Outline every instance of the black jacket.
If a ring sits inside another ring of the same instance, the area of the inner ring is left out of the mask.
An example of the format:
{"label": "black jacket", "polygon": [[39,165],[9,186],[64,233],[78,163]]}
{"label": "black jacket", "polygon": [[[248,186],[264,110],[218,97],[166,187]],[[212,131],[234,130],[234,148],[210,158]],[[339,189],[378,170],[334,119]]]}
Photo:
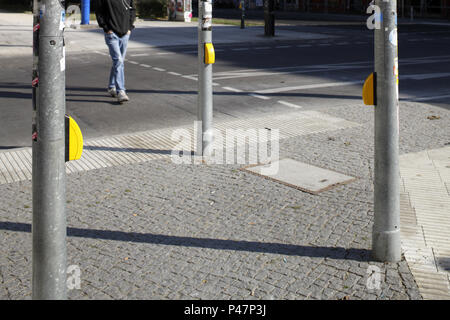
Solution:
{"label": "black jacket", "polygon": [[98,24],[106,32],[111,30],[115,33],[120,37],[124,36],[128,31],[134,29],[134,24],[136,17],[136,11],[135,4],[133,0],[96,0],[95,7],[95,12]]}

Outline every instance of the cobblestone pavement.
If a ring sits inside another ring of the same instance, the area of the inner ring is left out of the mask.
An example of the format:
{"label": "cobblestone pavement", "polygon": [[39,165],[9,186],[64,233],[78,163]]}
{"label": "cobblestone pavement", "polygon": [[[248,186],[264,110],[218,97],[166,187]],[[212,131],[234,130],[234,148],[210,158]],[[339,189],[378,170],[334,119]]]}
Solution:
{"label": "cobblestone pavement", "polygon": [[[371,261],[370,253],[373,210],[373,108],[356,106],[338,106],[322,112],[362,124],[358,127],[291,138],[280,142],[280,157],[287,157],[356,177],[356,181],[314,195],[238,170],[240,165],[177,165],[166,159],[94,170],[68,175],[67,192],[68,240],[68,265],[78,265],[81,271],[81,288],[68,291],[70,299],[372,299],[422,299],[405,259],[398,263],[380,263]],[[0,185],[0,299],[31,299],[31,182],[25,181]],[[401,154],[441,147],[450,142],[450,116],[447,110],[420,103],[400,103],[400,134]],[[381,288],[368,286],[369,272],[380,269]]]}

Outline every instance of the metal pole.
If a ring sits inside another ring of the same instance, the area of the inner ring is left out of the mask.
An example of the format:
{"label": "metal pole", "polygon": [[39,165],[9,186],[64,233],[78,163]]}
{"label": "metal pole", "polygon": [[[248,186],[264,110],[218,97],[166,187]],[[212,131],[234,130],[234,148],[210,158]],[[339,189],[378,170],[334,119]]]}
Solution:
{"label": "metal pole", "polygon": [[398,93],[398,69],[397,46],[397,25],[396,0],[376,0],[375,4],[380,7],[383,18],[380,29],[375,29],[375,67],[377,86],[377,104],[375,108],[375,162],[374,185],[374,219],[372,244],[373,256],[376,260],[387,262],[395,262],[401,260],[400,225],[400,198],[399,151],[399,116]]}
{"label": "metal pole", "polygon": [[274,36],[275,34],[275,25],[274,4],[274,0],[264,0],[264,10],[265,30],[265,36]]}
{"label": "metal pole", "polygon": [[245,0],[241,0],[240,4],[241,8],[241,29],[244,29],[245,27]]}
{"label": "metal pole", "polygon": [[67,299],[66,282],[66,223],[65,200],[65,94],[65,72],[64,41],[63,37],[65,12],[63,1],[55,0],[44,0],[39,2],[39,6],[34,13],[40,15],[39,45],[39,63],[38,67],[39,85],[39,90],[33,128],[32,159],[33,166],[32,175],[33,203],[32,234],[32,299]]}
{"label": "metal pole", "polygon": [[82,0],[81,5],[82,16],[81,20],[81,24],[84,25],[88,25],[90,22],[90,0]]}
{"label": "metal pole", "polygon": [[205,43],[212,43],[212,0],[198,0],[198,19],[199,23],[198,28],[198,84],[198,114],[197,118],[200,123],[201,121],[202,129],[201,140],[197,144],[197,155],[208,156],[212,155],[213,141],[213,129],[212,125],[213,115],[213,101],[212,78],[212,64],[205,64]]}

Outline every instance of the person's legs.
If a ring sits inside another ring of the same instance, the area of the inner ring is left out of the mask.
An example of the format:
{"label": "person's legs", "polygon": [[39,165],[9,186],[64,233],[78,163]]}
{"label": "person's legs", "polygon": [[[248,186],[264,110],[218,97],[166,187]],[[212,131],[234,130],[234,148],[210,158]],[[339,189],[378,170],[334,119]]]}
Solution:
{"label": "person's legs", "polygon": [[[127,47],[128,45],[129,35],[125,35],[121,38],[119,38],[119,47],[122,59],[124,60],[126,56]],[[116,82],[120,82],[120,83],[117,90],[120,91],[125,91],[125,77],[124,66],[122,63],[122,69],[121,71],[120,78],[117,79]]]}
{"label": "person's legs", "polygon": [[110,54],[112,61],[112,66],[110,74],[109,82],[108,86],[110,89],[116,87],[117,91],[125,90],[124,85],[124,58],[122,57],[121,42],[119,37],[116,34],[113,33],[109,34],[105,34],[105,41],[108,46]]}

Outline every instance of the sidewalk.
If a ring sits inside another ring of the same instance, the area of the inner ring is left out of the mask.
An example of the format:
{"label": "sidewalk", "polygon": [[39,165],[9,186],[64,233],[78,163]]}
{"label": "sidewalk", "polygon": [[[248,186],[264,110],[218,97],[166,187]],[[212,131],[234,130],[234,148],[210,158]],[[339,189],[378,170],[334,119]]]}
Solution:
{"label": "sidewalk", "polygon": [[[68,265],[77,265],[81,271],[81,287],[68,292],[71,299],[396,299],[448,298],[448,258],[443,250],[436,258],[439,263],[430,260],[420,261],[421,252],[413,241],[418,238],[411,228],[423,228],[430,216],[417,205],[434,194],[431,190],[418,199],[406,171],[402,169],[403,190],[402,201],[402,243],[405,256],[400,263],[380,263],[370,260],[371,232],[373,216],[373,107],[343,105],[322,112],[300,111],[254,119],[214,122],[216,128],[280,128],[280,158],[289,158],[356,178],[351,182],[334,187],[314,195],[242,170],[243,165],[175,164],[169,154],[179,142],[170,138],[174,128],[87,141],[82,161],[68,163],[67,207],[68,223]],[[31,182],[24,177],[23,181],[0,184],[0,299],[29,299],[31,291]],[[448,195],[450,155],[448,126],[450,122],[450,111],[422,103],[402,102],[400,109],[400,147],[402,168],[414,166],[412,159],[425,150],[437,149],[427,152],[441,174]],[[0,152],[1,163],[20,162],[23,171],[29,170],[29,160],[17,151]],[[450,244],[448,237],[436,242],[425,241],[425,250],[437,251],[438,246]],[[443,207],[433,211],[433,219],[441,219],[443,227],[448,219]],[[380,281],[380,288],[372,279],[374,269]],[[427,228],[424,236],[429,238],[432,228]],[[444,194],[439,193],[443,202],[447,201]]]}

